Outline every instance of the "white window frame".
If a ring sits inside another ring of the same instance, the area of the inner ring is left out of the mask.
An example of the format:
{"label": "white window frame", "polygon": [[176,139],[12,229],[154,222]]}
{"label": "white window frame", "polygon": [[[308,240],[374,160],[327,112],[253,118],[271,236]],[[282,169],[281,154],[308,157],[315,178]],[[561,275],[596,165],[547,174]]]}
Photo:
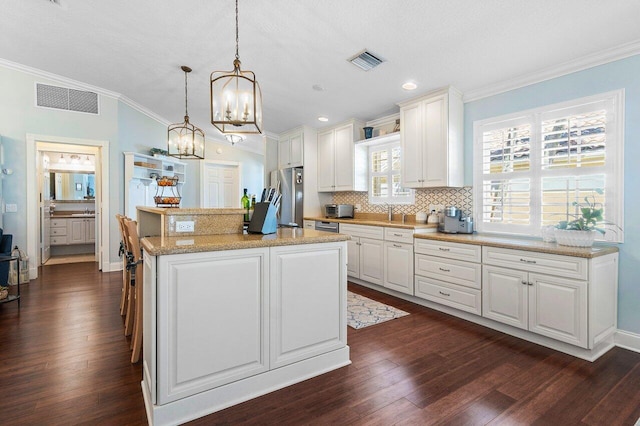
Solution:
{"label": "white window frame", "polygon": [[[368,183],[368,200],[369,204],[393,204],[398,205],[415,204],[415,190],[407,188],[409,195],[400,197],[393,195],[392,184],[393,186],[393,175],[397,175],[401,176],[401,170],[394,172],[392,169],[392,155],[389,156],[389,168],[386,174],[389,183],[390,189],[389,195],[386,197],[378,197],[374,196],[373,191],[372,176],[373,178],[372,157],[372,152],[386,149],[387,149],[391,155],[393,148],[401,148],[401,144],[399,138],[395,141],[391,142],[383,142],[369,145],[367,148],[367,157],[368,171],[367,175]],[[399,161],[402,161],[402,154],[401,156]]]}
{"label": "white window frame", "polygon": [[[577,176],[604,173],[606,177],[605,192],[606,196],[605,207],[606,220],[624,229],[624,176],[623,163],[624,141],[624,89],[622,89],[569,101],[473,122],[473,158],[474,170],[473,189],[475,228],[479,232],[535,236],[541,236],[541,219],[542,215],[540,201],[542,178],[557,175],[568,175],[566,169],[556,171],[542,170],[541,141],[541,125],[543,120],[567,109],[575,111],[589,104],[603,103],[607,110],[607,138],[605,166],[596,168],[587,167],[575,169],[572,175]],[[501,174],[500,178],[507,178],[511,175],[530,178],[530,224],[526,226],[483,222],[483,181],[492,175],[483,175],[483,132],[523,123],[531,123],[530,154],[530,168],[528,172],[521,171]],[[604,238],[608,241],[624,242],[624,233],[620,229],[606,233]]]}

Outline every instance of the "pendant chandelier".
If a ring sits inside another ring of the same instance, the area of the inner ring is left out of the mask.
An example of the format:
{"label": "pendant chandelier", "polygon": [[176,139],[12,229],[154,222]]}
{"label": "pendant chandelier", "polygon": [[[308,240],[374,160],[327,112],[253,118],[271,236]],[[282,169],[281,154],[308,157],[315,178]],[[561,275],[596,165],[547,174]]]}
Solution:
{"label": "pendant chandelier", "polygon": [[193,125],[189,122],[187,96],[187,75],[193,70],[185,65],[181,67],[185,74],[185,115],[183,123],[173,124],[168,127],[168,155],[183,159],[204,159],[204,154],[205,136],[203,131]]}
{"label": "pendant chandelier", "polygon": [[211,73],[210,81],[211,105],[211,123],[224,134],[262,134],[262,97],[259,85],[255,78],[255,74],[251,71],[242,71],[238,47],[238,0],[236,0],[236,51],[233,63],[234,67],[233,71],[215,71]]}

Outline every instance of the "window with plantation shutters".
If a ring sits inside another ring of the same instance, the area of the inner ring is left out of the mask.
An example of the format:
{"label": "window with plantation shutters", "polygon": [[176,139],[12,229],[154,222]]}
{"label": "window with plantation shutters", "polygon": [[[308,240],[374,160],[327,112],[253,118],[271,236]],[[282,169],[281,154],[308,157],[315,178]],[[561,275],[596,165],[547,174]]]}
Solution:
{"label": "window with plantation shutters", "polygon": [[414,191],[402,187],[400,171],[401,152],[400,141],[392,143],[372,145],[369,148],[369,202],[373,204],[380,204],[384,203],[393,204],[409,204],[414,202],[415,198]]}
{"label": "window with plantation shutters", "polygon": [[477,231],[496,232],[535,236],[540,235],[541,227],[556,224],[563,220],[571,220],[580,213],[577,203],[584,202],[585,197],[604,206],[604,222],[617,224],[616,229],[610,228],[604,238],[613,241],[622,241],[623,199],[622,149],[623,145],[623,91],[618,91],[474,123],[474,199]]}

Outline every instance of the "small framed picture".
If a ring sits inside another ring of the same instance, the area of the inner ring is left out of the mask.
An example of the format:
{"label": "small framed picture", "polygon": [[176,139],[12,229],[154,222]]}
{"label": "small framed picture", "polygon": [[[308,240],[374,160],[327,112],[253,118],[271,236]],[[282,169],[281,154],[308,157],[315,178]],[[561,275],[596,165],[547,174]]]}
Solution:
{"label": "small framed picture", "polygon": [[82,191],[82,183],[76,183],[76,191]]}

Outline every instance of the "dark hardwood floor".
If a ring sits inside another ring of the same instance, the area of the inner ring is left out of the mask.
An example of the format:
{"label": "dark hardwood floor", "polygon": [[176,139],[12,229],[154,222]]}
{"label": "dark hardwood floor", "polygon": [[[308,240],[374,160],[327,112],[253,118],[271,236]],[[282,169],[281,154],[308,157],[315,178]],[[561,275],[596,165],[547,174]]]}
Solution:
{"label": "dark hardwood floor", "polygon": [[[613,349],[596,362],[591,363],[443,314],[351,284],[351,290],[408,311],[411,315],[360,330],[348,329],[352,365],[194,421],[194,425],[225,424],[354,424],[358,425],[425,424],[476,425],[493,424],[584,425],[633,425],[640,416],[640,354],[618,348]],[[94,263],[43,266],[39,278],[22,287],[22,307],[14,302],[0,306],[0,425],[68,425],[73,424],[138,425],[147,424],[140,386],[142,364],[130,365],[129,340],[124,337],[119,305],[121,272],[99,273]]]}

